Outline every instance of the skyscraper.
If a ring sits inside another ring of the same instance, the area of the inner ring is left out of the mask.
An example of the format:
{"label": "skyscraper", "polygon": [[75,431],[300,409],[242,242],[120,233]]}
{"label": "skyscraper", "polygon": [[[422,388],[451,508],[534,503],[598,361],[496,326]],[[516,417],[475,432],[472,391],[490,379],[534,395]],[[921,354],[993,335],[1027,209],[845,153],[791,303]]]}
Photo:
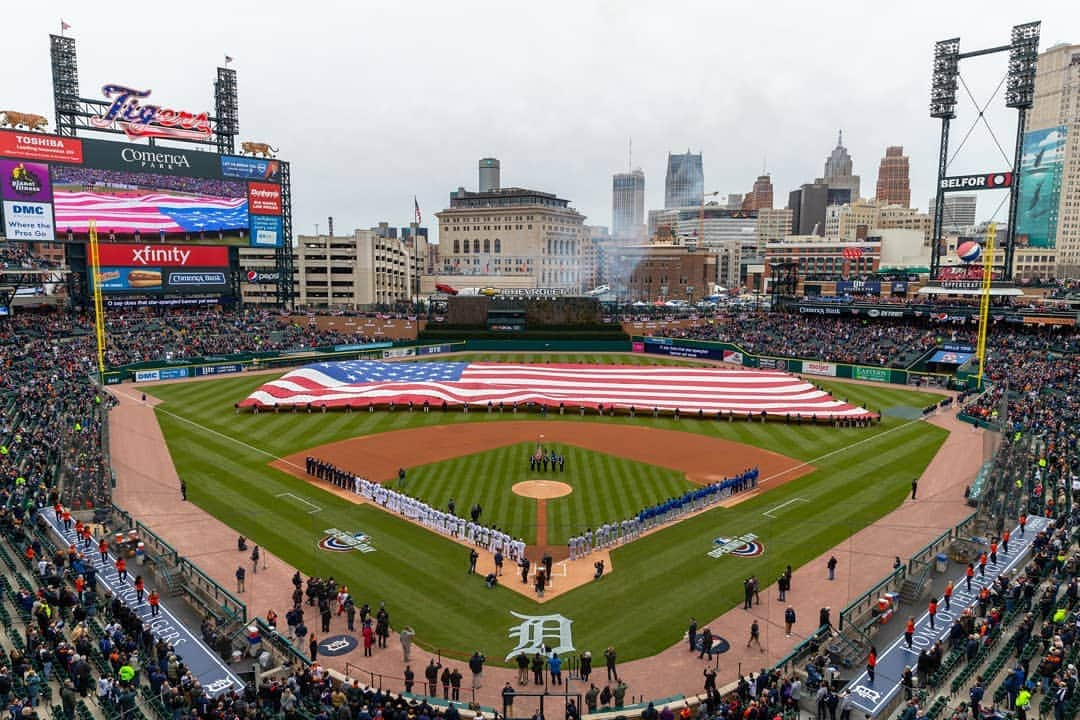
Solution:
{"label": "skyscraper", "polygon": [[628,173],[616,173],[613,177],[613,196],[612,235],[617,238],[622,238],[643,235],[645,223],[645,174],[640,168]]}
{"label": "skyscraper", "polygon": [[688,150],[686,154],[669,154],[665,183],[665,209],[698,206],[702,203],[704,191],[702,154],[695,155]]}
{"label": "skyscraper", "polygon": [[881,162],[879,168],[876,191],[876,199],[888,205],[899,205],[905,207],[910,207],[910,181],[909,158],[903,154],[903,146],[889,146]]}
{"label": "skyscraper", "polygon": [[1036,69],[1034,102],[1029,114],[1023,146],[1015,236],[1014,276],[1080,278],[1080,203],[1074,201],[1080,192],[1080,45],[1063,43],[1051,47],[1039,55]]}
{"label": "skyscraper", "polygon": [[[838,135],[838,144],[831,152],[825,163],[823,179],[831,191],[830,196],[836,199],[842,199],[847,191],[847,202],[854,202],[860,198],[860,177],[853,174],[853,161],[847,149],[843,146],[841,129]],[[839,202],[830,202],[830,204],[843,204]]]}
{"label": "skyscraper", "polygon": [[[944,197],[942,230],[947,233],[955,233],[967,231],[976,225],[976,209],[977,195],[971,194],[945,193]],[[933,217],[936,210],[936,198],[929,198],[929,215]]]}
{"label": "skyscraper", "polygon": [[742,205],[743,210],[750,210],[773,209],[773,188],[770,176],[766,174],[757,177],[753,185],[753,190],[744,197]]}

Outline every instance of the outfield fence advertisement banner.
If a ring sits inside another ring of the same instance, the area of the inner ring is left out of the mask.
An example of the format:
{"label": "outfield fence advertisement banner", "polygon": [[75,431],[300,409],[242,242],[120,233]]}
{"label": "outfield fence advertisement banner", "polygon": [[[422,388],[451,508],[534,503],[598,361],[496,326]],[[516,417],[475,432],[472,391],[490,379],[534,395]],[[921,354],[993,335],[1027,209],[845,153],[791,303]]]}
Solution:
{"label": "outfield fence advertisement banner", "polygon": [[832,363],[813,361],[803,361],[802,373],[824,376],[833,377],[837,376],[837,366]]}
{"label": "outfield fence advertisement banner", "polygon": [[738,351],[724,350],[722,353],[722,358],[724,362],[742,365],[744,361],[743,354]]}
{"label": "outfield fence advertisement banner", "polygon": [[[747,367],[845,379],[853,379],[904,385],[910,383],[920,383],[930,380],[945,383],[951,376],[947,373],[922,373],[899,369],[859,366],[793,358],[764,357],[748,354],[738,346],[726,343],[695,340],[641,336],[633,339],[634,346],[640,345],[642,352],[677,357],[704,359],[717,359]],[[954,358],[965,353],[948,352],[948,356]],[[939,351],[938,355],[947,354]]]}
{"label": "outfield fence advertisement banner", "polygon": [[888,383],[891,382],[891,371],[886,368],[877,368],[857,366],[853,368],[852,375],[853,379]]}

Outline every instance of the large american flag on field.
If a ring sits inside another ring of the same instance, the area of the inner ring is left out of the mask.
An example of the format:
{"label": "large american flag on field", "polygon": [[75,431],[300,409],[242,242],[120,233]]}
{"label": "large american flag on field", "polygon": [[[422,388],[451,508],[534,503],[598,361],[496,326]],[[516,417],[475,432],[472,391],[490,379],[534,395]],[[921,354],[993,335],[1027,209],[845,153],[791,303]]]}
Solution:
{"label": "large american flag on field", "polygon": [[191,232],[229,230],[248,227],[248,199],[164,193],[136,194],[116,194],[80,191],[55,190],[54,195],[55,226],[62,229],[70,228],[76,232],[87,232],[90,220],[96,220],[99,228],[130,234],[136,230],[143,233],[156,234],[162,230],[169,232]]}
{"label": "large american flag on field", "polygon": [[564,404],[567,408],[590,407],[652,409],[696,413],[700,409],[707,413],[725,412],[782,415],[800,413],[805,416],[858,418],[870,415],[867,410],[838,400],[799,377],[778,371],[725,369],[697,367],[564,364],[520,364],[472,362],[387,362],[361,360],[310,364],[264,384],[239,404],[243,407],[307,405],[333,407],[399,404],[464,405],[532,403],[554,407]]}

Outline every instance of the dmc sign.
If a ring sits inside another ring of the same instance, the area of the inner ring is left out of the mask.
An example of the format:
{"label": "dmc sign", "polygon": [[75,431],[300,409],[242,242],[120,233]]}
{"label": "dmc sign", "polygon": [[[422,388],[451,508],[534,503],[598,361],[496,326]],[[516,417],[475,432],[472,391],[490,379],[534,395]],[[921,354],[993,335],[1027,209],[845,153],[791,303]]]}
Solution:
{"label": "dmc sign", "polygon": [[212,133],[208,112],[195,113],[170,109],[154,105],[142,105],[139,100],[150,96],[151,90],[141,91],[121,85],[108,84],[102,87],[102,94],[113,102],[104,114],[89,120],[95,128],[104,129],[117,126],[130,138],[150,138],[155,137],[188,140],[210,140]]}
{"label": "dmc sign", "polygon": [[1012,187],[1013,175],[1010,171],[1009,172],[995,173],[976,175],[946,177],[941,179],[939,189],[943,192],[967,190],[975,190],[1007,188]]}
{"label": "dmc sign", "polygon": [[25,205],[13,204],[9,206],[12,214],[20,215],[33,215],[40,216],[45,214],[45,207],[42,205]]}

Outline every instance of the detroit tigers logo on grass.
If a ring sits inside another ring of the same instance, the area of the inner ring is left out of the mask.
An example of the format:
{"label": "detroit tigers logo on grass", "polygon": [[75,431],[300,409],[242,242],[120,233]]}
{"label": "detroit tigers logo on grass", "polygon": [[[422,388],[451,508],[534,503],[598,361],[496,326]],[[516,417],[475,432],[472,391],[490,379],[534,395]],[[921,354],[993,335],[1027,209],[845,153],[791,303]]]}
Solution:
{"label": "detroit tigers logo on grass", "polygon": [[362,532],[349,533],[334,528],[323,531],[328,534],[316,543],[320,549],[335,552],[347,552],[355,550],[366,553],[376,551],[371,542],[371,537]]}
{"label": "detroit tigers logo on grass", "polygon": [[529,656],[539,653],[546,655],[549,651],[560,654],[573,652],[574,648],[571,631],[572,620],[558,613],[541,616],[526,616],[510,610],[510,614],[522,621],[519,625],[510,628],[508,636],[517,640],[517,645],[506,655],[505,660],[509,661],[522,652]]}
{"label": "detroit tigers logo on grass", "polygon": [[734,538],[716,537],[713,542],[714,547],[707,555],[716,558],[728,555],[744,558],[757,557],[765,551],[764,545],[753,532]]}

